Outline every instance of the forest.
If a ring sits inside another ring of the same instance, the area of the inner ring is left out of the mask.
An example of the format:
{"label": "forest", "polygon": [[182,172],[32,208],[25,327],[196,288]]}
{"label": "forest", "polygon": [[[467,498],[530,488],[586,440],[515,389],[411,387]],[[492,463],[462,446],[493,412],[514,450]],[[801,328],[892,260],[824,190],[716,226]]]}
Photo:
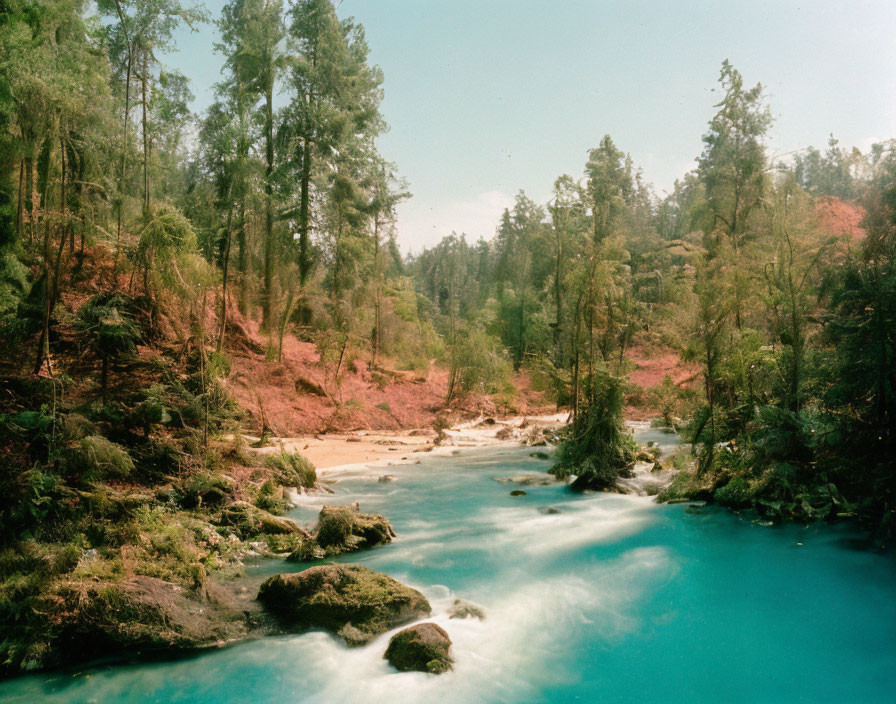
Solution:
{"label": "forest", "polygon": [[[766,89],[723,61],[694,170],[681,174],[670,193],[657,192],[622,146],[607,134],[583,156],[579,171],[555,176],[551,199],[539,204],[521,191],[490,232],[454,233],[413,254],[401,253],[396,236],[396,207],[412,196],[399,168],[378,151],[384,75],[370,60],[364,28],[325,0],[228,0],[220,17],[180,0],[0,0],[0,522],[0,671],[10,674],[64,664],[122,646],[177,647],[191,638],[167,632],[130,602],[122,584],[140,575],[209,594],[252,539],[265,540],[272,553],[308,550],[306,538],[283,526],[284,486],[314,487],[315,469],[298,454],[253,455],[247,442],[270,443],[291,423],[259,390],[257,376],[237,390],[239,373],[280,374],[297,348],[314,357],[313,373],[289,371],[286,391],[327,407],[324,420],[295,419],[310,434],[337,429],[432,426],[438,434],[462,417],[525,415],[525,398],[567,416],[551,473],[580,490],[615,491],[640,452],[622,422],[647,417],[681,435],[690,449],[675,456],[675,475],[660,501],[698,500],[756,514],[774,524],[848,521],[886,546],[896,537],[896,146],[890,139],[863,151],[837,142],[776,156],[767,145],[773,121]],[[211,108],[194,115],[189,79],[160,60],[180,28],[216,23],[224,66]],[[387,391],[439,373],[422,421],[405,419],[393,401],[363,402],[352,391],[360,381]],[[634,357],[672,355],[687,373],[645,387],[633,381]],[[250,527],[231,543],[219,534],[253,513]],[[108,621],[114,608],[133,609],[130,629]],[[72,655],[72,642],[98,634],[92,652]],[[230,621],[217,641],[238,638]]]}

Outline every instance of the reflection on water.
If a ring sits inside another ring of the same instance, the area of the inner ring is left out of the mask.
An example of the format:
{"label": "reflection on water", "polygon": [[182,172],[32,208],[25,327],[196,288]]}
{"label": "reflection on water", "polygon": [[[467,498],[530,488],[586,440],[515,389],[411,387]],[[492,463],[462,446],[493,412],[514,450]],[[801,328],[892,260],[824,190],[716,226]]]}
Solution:
{"label": "reflection on water", "polygon": [[[388,469],[398,480],[383,484],[367,473],[342,474],[332,502],[360,501],[363,511],[385,513],[400,535],[390,546],[347,557],[423,590],[434,606],[434,620],[446,629],[454,642],[455,671],[439,677],[393,671],[382,658],[390,634],[352,651],[324,632],[268,639],[173,662],[98,668],[87,672],[21,678],[0,685],[0,700],[7,702],[567,702],[892,702],[896,684],[896,566],[892,556],[854,549],[848,542],[858,538],[844,527],[765,527],[712,508],[689,513],[684,506],[658,506],[647,497],[568,493],[563,486],[527,486],[525,497],[510,497],[511,484],[495,482],[493,477],[545,470],[549,463],[529,457],[526,449],[469,450],[457,457],[428,458],[420,465]],[[446,611],[456,597],[482,605],[486,620],[449,620]],[[300,569],[304,566],[269,560],[251,568],[263,574]],[[306,505],[295,516],[308,520],[314,508]]]}

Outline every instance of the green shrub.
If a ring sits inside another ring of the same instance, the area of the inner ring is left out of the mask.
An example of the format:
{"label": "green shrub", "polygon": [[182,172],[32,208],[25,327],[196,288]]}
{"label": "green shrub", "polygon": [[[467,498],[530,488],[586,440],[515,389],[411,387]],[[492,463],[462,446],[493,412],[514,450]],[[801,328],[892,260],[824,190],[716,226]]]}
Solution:
{"label": "green shrub", "polygon": [[450,392],[457,396],[458,392],[471,393],[493,394],[504,391],[512,373],[512,363],[500,352],[501,348],[499,341],[486,333],[482,328],[474,326],[457,333],[457,339],[449,351],[450,376],[454,386]]}
{"label": "green shrub", "polygon": [[254,502],[255,506],[268,512],[274,515],[281,515],[286,511],[287,505],[285,501],[277,495],[278,484],[268,479],[260,488]]}
{"label": "green shrub", "polygon": [[225,354],[214,351],[207,354],[206,365],[207,375],[213,379],[225,378],[229,376],[232,366],[230,358]]}
{"label": "green shrub", "polygon": [[634,462],[638,446],[624,428],[622,416],[623,396],[621,380],[604,370],[596,370],[594,376],[585,382],[585,396],[566,438],[562,441],[558,450],[559,462],[550,471],[560,478],[577,475],[573,488],[607,489],[615,486],[619,473]]}
{"label": "green shrub", "polygon": [[750,505],[753,497],[750,483],[747,478],[740,476],[735,476],[726,484],[715,491],[714,497],[716,502],[724,506],[732,508],[743,508]]}
{"label": "green shrub", "polygon": [[141,331],[135,322],[136,310],[133,299],[117,293],[105,293],[94,296],[81,306],[78,312],[78,328],[86,337],[95,354],[102,360],[101,389],[104,396],[106,392],[110,364],[136,351],[136,347],[142,338]]}
{"label": "green shrub", "polygon": [[280,482],[285,486],[304,487],[309,488],[314,486],[317,480],[316,470],[309,460],[298,453],[281,452],[268,457],[265,463],[267,467],[275,471]]}

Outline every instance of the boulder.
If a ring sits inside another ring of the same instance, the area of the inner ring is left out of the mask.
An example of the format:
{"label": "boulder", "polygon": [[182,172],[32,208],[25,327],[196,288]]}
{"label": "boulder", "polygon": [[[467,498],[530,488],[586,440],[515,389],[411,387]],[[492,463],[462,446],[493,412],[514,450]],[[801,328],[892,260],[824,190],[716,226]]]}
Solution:
{"label": "boulder", "polygon": [[326,506],[320,511],[316,532],[316,539],[321,548],[331,555],[372,547],[390,542],[395,535],[393,528],[386,518],[378,514],[362,514],[358,503],[347,506]]}
{"label": "boulder", "polygon": [[351,646],[363,645],[374,637],[393,628],[425,616],[431,612],[430,604],[420,592],[404,585],[384,574],[378,573],[360,565],[347,564],[317,565],[297,574],[282,574],[271,577],[260,586],[258,598],[290,632],[314,628],[322,628],[336,633]]}
{"label": "boulder", "polygon": [[233,527],[240,535],[244,539],[264,534],[307,534],[300,526],[290,519],[278,517],[245,501],[238,501],[230,504],[222,510],[221,525]]}
{"label": "boulder", "polygon": [[52,630],[56,631],[58,652],[54,654],[59,662],[109,655],[117,656],[138,650],[161,651],[182,651],[222,645],[252,637],[254,627],[243,604],[237,603],[229,593],[208,581],[202,590],[188,589],[153,577],[135,576],[129,580],[118,582],[74,582],[61,585],[47,606],[46,612],[52,614]]}
{"label": "boulder", "polygon": [[483,609],[469,602],[458,599],[456,599],[453,604],[448,610],[449,618],[454,619],[476,618],[483,621],[486,617]]}
{"label": "boulder", "polygon": [[183,479],[178,488],[178,494],[181,505],[186,508],[204,507],[221,505],[231,498],[233,493],[233,482],[224,475],[201,472]]}
{"label": "boulder", "polygon": [[449,654],[451,641],[447,633],[438,625],[431,623],[420,623],[403,630],[392,637],[384,657],[399,671],[415,671],[441,674],[451,669],[453,661]]}

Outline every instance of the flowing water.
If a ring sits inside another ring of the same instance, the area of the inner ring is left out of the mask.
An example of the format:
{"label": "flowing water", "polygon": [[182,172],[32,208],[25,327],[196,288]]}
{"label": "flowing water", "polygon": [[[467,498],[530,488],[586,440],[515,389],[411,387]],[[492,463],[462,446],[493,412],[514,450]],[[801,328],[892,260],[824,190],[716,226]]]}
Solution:
{"label": "flowing water", "polygon": [[[844,526],[768,527],[717,509],[658,505],[648,497],[570,493],[562,486],[527,486],[525,497],[510,497],[515,485],[493,481],[494,477],[544,471],[549,463],[529,457],[527,448],[467,450],[455,457],[430,457],[418,465],[378,470],[398,477],[394,482],[377,482],[377,473],[341,471],[332,503],[361,502],[362,510],[387,514],[400,536],[392,545],[347,557],[423,590],[433,605],[434,618],[452,637],[455,671],[441,676],[396,672],[382,659],[389,633],[360,649],[348,649],[326,632],[270,638],[178,661],[114,666],[22,678],[0,684],[0,702],[220,702],[435,703],[468,702],[862,702],[896,702],[896,564],[893,555],[864,550],[858,537]],[[481,605],[487,613],[485,621],[448,619],[447,611],[456,597]],[[265,573],[303,569],[280,561],[268,561],[252,569]],[[293,514],[301,520],[313,520],[317,508],[309,502]],[[663,440],[662,436],[641,433],[640,441]]]}

